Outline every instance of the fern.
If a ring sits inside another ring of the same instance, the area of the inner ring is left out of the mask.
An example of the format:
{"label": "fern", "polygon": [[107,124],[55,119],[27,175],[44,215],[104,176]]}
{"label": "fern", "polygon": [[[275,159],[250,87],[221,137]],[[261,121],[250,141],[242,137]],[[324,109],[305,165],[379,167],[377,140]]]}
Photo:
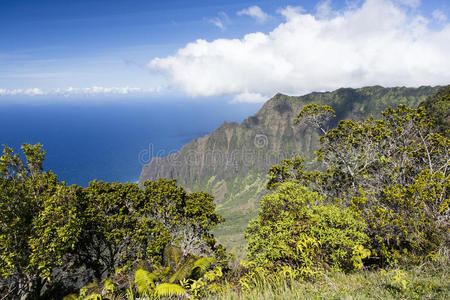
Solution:
{"label": "fern", "polygon": [[157,275],[154,274],[142,269],[138,269],[135,273],[135,279],[134,281],[136,285],[138,293],[141,294],[147,293],[151,293],[155,285],[154,281],[158,279]]}
{"label": "fern", "polygon": [[168,283],[174,283],[186,278],[191,274],[194,267],[194,264],[196,260],[194,257],[188,257],[186,260],[170,278]]}
{"label": "fern", "polygon": [[209,267],[217,261],[214,257],[203,257],[196,260],[192,269],[189,277],[193,279],[197,279],[201,277],[205,274]]}
{"label": "fern", "polygon": [[213,264],[217,261],[214,257],[202,257],[195,261],[193,269],[198,268],[203,272],[204,272]]}
{"label": "fern", "polygon": [[155,295],[159,297],[184,296],[187,292],[184,288],[177,284],[163,283],[156,286],[155,291]]}

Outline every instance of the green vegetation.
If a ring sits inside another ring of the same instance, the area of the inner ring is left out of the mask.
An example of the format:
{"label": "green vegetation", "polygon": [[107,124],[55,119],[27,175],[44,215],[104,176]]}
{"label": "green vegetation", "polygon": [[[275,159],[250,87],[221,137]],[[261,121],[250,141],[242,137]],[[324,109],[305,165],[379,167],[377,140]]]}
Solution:
{"label": "green vegetation", "polygon": [[[239,124],[226,122],[210,134],[193,140],[183,147],[177,154],[156,159],[142,169],[140,180],[155,180],[160,177],[173,178],[181,185],[191,191],[205,191],[215,196],[218,211],[225,219],[214,232],[218,240],[229,249],[233,250],[239,257],[244,257],[246,242],[244,235],[246,224],[258,214],[259,200],[268,192],[265,188],[267,173],[271,166],[279,164],[282,159],[300,156],[304,159],[305,168],[311,171],[318,168],[313,152],[321,146],[318,139],[323,133],[305,124],[295,124],[298,114],[304,106],[309,104],[328,105],[335,111],[336,118],[330,119],[324,128],[334,128],[340,120],[358,121],[371,115],[379,119],[383,111],[389,107],[396,107],[401,104],[414,108],[438,91],[439,87],[430,87],[408,88],[404,87],[386,88],[379,86],[373,86],[356,89],[344,88],[329,92],[312,93],[302,96],[290,96],[278,94],[264,104],[260,111]],[[437,103],[434,107],[448,113],[449,109]]]}
{"label": "green vegetation", "polygon": [[[41,170],[45,154],[40,144],[32,146],[26,144],[22,147],[26,162],[10,148],[4,147],[0,162],[0,294],[6,298],[34,299],[39,298],[57,298],[72,290],[76,290],[92,281],[78,293],[87,297],[97,290],[98,283],[111,278],[103,284],[106,290],[123,290],[129,283],[126,274],[144,265],[149,269],[158,270],[163,267],[168,267],[164,274],[177,274],[178,267],[195,258],[212,256],[223,264],[226,256],[223,247],[217,244],[210,230],[223,220],[215,211],[212,196],[203,192],[187,193],[172,180],[146,181],[140,189],[137,184],[109,183],[94,181],[86,188],[75,186],[66,186],[64,182],[58,182],[55,174]],[[175,254],[179,255],[172,267],[164,259]],[[171,245],[177,249],[170,252]],[[170,282],[178,281],[178,276]],[[121,289],[116,285],[121,282]]]}
{"label": "green vegetation", "polygon": [[[224,216],[226,221],[224,223],[218,224],[217,228],[213,230],[215,237],[220,236],[220,242],[227,246],[227,249],[232,252],[238,257],[245,257],[246,247],[242,242],[244,239],[244,233],[242,229],[247,227],[248,222],[257,216],[257,204],[250,199],[260,199],[266,192],[265,188],[267,179],[265,176],[250,172],[244,176],[223,180],[217,183],[218,186],[227,186],[227,191],[226,198],[218,204],[216,209],[219,214]],[[247,203],[242,199],[248,199]]]}
{"label": "green vegetation", "polygon": [[[340,114],[327,105],[311,104],[303,106],[296,120],[297,126],[311,126],[321,133],[320,146],[315,153],[316,161],[310,165],[300,157],[286,159],[269,170],[266,195],[261,198],[259,212],[248,225],[245,235],[248,241],[247,260],[234,260],[216,240],[211,232],[224,219],[216,212],[212,196],[205,192],[188,193],[173,180],[144,181],[140,185],[92,181],[87,188],[64,185],[53,173],[41,170],[45,154],[40,145],[23,145],[26,162],[6,146],[0,159],[0,295],[4,298],[38,299],[138,299],[322,299],[326,298],[401,299],[446,299],[450,298],[449,261],[449,165],[450,161],[448,119],[439,109],[448,105],[450,89],[444,88],[415,109],[402,105],[384,110],[380,118],[370,117],[359,120],[341,120],[332,128],[333,117]],[[261,183],[260,177],[247,174],[243,183],[247,187],[235,196],[253,192]],[[236,179],[219,180],[213,175],[205,179],[209,187],[234,186]],[[230,208],[230,202],[222,201],[218,206],[223,209]]]}
{"label": "green vegetation", "polygon": [[416,267],[409,269],[399,269],[395,268],[387,270],[382,269],[374,271],[365,270],[353,273],[329,272],[313,280],[304,281],[294,280],[288,275],[280,274],[273,278],[265,278],[257,279],[251,289],[239,289],[229,284],[222,289],[220,293],[209,296],[205,299],[213,299],[230,300],[234,299],[251,300],[267,300],[286,299],[290,300],[303,299],[307,300],[312,299],[443,299],[450,299],[450,282],[448,278],[449,272],[448,268],[442,268],[427,264],[421,267]]}
{"label": "green vegetation", "polygon": [[438,92],[429,97],[419,105],[425,108],[426,112],[435,119],[435,126],[438,131],[445,134],[445,131],[450,130],[450,85],[441,88]]}
{"label": "green vegetation", "polygon": [[449,204],[448,189],[450,182],[448,172],[450,139],[444,134],[437,133],[433,124],[433,119],[426,114],[423,108],[413,109],[401,105],[396,109],[387,109],[383,114],[383,119],[376,121],[373,117],[359,122],[351,121],[340,121],[337,128],[326,131],[323,127],[324,114],[330,115],[330,107],[320,110],[307,105],[299,115],[299,122],[304,119],[322,130],[325,134],[321,138],[322,147],[316,152],[318,160],[326,166],[323,171],[304,171],[301,158],[284,160],[283,165],[273,167],[270,172],[269,188],[275,188],[282,182],[290,182],[308,187],[324,196],[326,201],[352,210],[360,215],[367,223],[367,227],[364,231],[370,238],[369,246],[375,263],[382,266],[403,260],[420,262],[429,257],[436,256],[443,251],[448,243],[448,218]]}
{"label": "green vegetation", "polygon": [[259,266],[279,271],[287,266],[293,268],[303,277],[311,277],[326,270],[350,270],[362,268],[362,260],[368,256],[368,250],[363,247],[367,242],[368,238],[364,231],[366,224],[357,214],[349,209],[341,209],[334,204],[323,204],[323,199],[318,193],[310,191],[292,182],[286,182],[279,185],[276,192],[264,197],[261,202],[261,208],[257,219],[250,222],[247,231],[247,237],[249,241],[248,252],[249,258]]}

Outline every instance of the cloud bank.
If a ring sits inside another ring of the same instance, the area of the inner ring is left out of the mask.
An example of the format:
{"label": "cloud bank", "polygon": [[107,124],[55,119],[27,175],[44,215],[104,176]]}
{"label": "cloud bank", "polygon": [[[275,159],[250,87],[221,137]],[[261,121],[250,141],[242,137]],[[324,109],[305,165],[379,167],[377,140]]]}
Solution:
{"label": "cloud bank", "polygon": [[151,60],[149,67],[154,70],[163,71],[173,87],[180,90],[193,97],[227,95],[234,97],[234,101],[262,101],[277,92],[292,94],[302,94],[313,91],[329,90],[341,87],[358,87],[370,85],[401,86],[437,85],[450,83],[450,24],[446,22],[446,16],[437,16],[441,23],[437,25],[411,8],[421,3],[417,1],[404,1],[374,0],[366,0],[362,5],[349,7],[339,11],[332,11],[327,0],[324,7],[319,5],[315,14],[309,14],[299,7],[288,7],[279,11],[285,20],[269,33],[256,32],[248,34],[240,39],[219,39],[211,41],[200,39],[178,50],[175,55]]}
{"label": "cloud bank", "polygon": [[64,89],[59,89],[43,90],[38,88],[18,89],[10,89],[0,88],[0,96],[64,96],[68,97],[73,96],[80,96],[103,95],[124,95],[137,94],[156,93],[160,92],[160,88],[144,88],[122,87],[108,87],[92,86],[94,87],[82,88],[75,88],[71,87]]}

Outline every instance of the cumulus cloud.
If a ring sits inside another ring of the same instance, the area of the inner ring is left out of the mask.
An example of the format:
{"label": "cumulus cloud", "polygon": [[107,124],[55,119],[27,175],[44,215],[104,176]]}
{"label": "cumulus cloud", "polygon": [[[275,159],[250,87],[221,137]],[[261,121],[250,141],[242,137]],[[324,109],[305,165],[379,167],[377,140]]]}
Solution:
{"label": "cumulus cloud", "polygon": [[38,88],[18,89],[10,89],[0,88],[0,96],[66,96],[70,96],[81,95],[85,96],[94,95],[127,95],[132,94],[155,93],[160,92],[160,87],[152,88],[144,88],[122,87],[108,87],[92,86],[94,87],[80,88],[74,88],[72,87],[61,89],[60,88],[47,90],[42,90]]}
{"label": "cumulus cloud", "polygon": [[269,17],[269,15],[262,10],[259,6],[254,5],[242,10],[238,11],[237,14],[238,15],[240,16],[245,15],[249,16],[255,19],[259,22],[265,22]]}
{"label": "cumulus cloud", "polygon": [[248,34],[239,39],[219,39],[211,41],[200,39],[178,50],[175,55],[151,60],[149,68],[164,72],[172,86],[183,91],[191,96],[207,96],[228,95],[239,101],[259,99],[255,95],[271,96],[277,92],[292,94],[301,94],[313,91],[329,90],[341,87],[358,87],[378,84],[386,86],[412,86],[446,84],[450,83],[450,24],[444,23],[438,28],[428,25],[429,20],[405,6],[389,0],[368,0],[358,6],[348,7],[340,11],[328,11],[326,16],[318,16],[304,12],[301,8],[288,7],[279,11],[285,20],[269,33],[256,32]]}

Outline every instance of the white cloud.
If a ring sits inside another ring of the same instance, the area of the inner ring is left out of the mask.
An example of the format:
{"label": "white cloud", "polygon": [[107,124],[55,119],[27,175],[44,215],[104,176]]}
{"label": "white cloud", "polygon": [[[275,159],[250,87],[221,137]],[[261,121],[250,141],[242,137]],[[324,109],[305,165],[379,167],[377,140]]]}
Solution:
{"label": "white cloud", "polygon": [[216,18],[208,20],[211,21],[209,22],[216,26],[222,30],[226,29],[225,28],[224,24],[223,24],[222,20],[219,19],[219,18]]}
{"label": "white cloud", "polygon": [[265,96],[258,93],[243,92],[233,97],[233,101],[231,102],[237,102],[235,103],[241,102],[260,103],[266,101],[268,98],[268,96]]}
{"label": "white cloud", "polygon": [[333,11],[332,12],[331,4],[331,0],[326,0],[324,1],[319,3],[316,7],[316,16],[319,18],[326,18],[331,16]]}
{"label": "white cloud", "polygon": [[62,89],[59,88],[55,89],[45,90],[45,91],[38,88],[18,89],[10,89],[0,88],[0,96],[65,96],[67,97],[77,95],[82,95],[86,96],[93,95],[113,95],[111,94],[120,95],[139,94],[152,93],[156,93],[160,92],[161,88],[160,87],[152,88],[144,88],[122,87],[108,87],[92,86],[94,87],[82,88],[75,88],[71,87]]}
{"label": "white cloud", "polygon": [[8,89],[0,88],[0,96],[14,96],[18,95],[29,96],[34,96],[43,95],[45,94],[42,90],[38,88],[18,89]]}
{"label": "white cloud", "polygon": [[285,17],[285,19],[289,22],[291,19],[296,17],[296,16],[301,14],[305,12],[305,10],[300,6],[287,6],[287,7],[280,9],[277,10],[278,13]]}
{"label": "white cloud", "polygon": [[226,24],[229,23],[229,19],[228,15],[224,12],[219,12],[218,16],[214,18],[208,20],[209,22],[222,30],[222,31],[226,29]]}
{"label": "white cloud", "polygon": [[447,21],[447,16],[440,10],[437,9],[432,12],[432,14],[433,18],[439,22],[444,23]]}
{"label": "white cloud", "polygon": [[237,14],[238,15],[240,16],[245,15],[249,16],[255,19],[259,22],[265,22],[269,17],[269,15],[262,10],[259,6],[254,5],[242,10],[238,11]]}
{"label": "white cloud", "polygon": [[280,11],[286,20],[269,33],[250,33],[239,39],[219,39],[208,42],[202,39],[193,42],[178,50],[175,55],[162,58],[155,58],[148,64],[151,69],[164,71],[172,86],[183,91],[191,96],[207,96],[228,95],[242,102],[246,95],[272,95],[278,92],[293,94],[301,94],[313,91],[329,90],[341,87],[358,87],[378,84],[386,86],[412,86],[446,84],[450,83],[450,25],[446,23],[438,29],[430,27],[427,19],[408,9],[388,0],[367,0],[360,6],[347,8],[341,11],[331,11],[328,17],[322,18],[306,13],[300,8],[288,7]]}

